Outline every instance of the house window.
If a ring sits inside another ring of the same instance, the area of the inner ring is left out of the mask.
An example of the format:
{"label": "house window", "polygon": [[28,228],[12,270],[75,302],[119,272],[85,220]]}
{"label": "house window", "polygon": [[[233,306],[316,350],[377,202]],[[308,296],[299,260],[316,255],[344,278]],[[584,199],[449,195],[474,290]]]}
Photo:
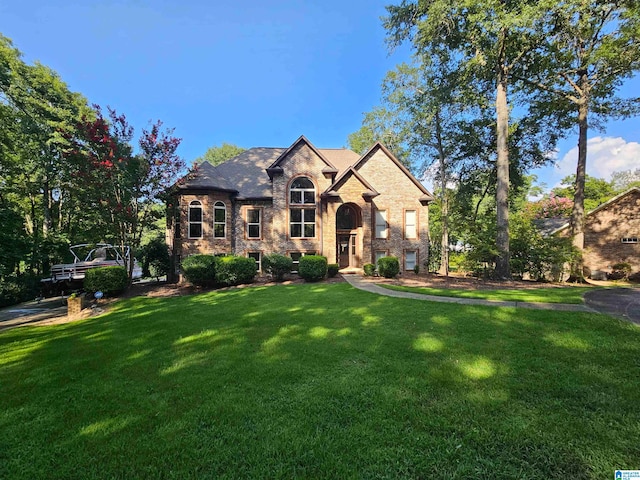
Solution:
{"label": "house window", "polygon": [[214,204],[214,238],[226,238],[226,205],[222,202],[219,201]]}
{"label": "house window", "polygon": [[635,244],[639,243],[638,237],[624,237],[622,238],[621,239],[621,243],[626,244]]}
{"label": "house window", "polygon": [[405,210],[405,239],[413,239],[417,238],[417,219],[415,210]]}
{"label": "house window", "polygon": [[188,228],[189,230],[189,238],[202,238],[202,222],[203,212],[202,205],[200,201],[192,201],[189,206]]}
{"label": "house window", "polygon": [[247,238],[253,239],[257,239],[261,238],[261,209],[247,209]]}
{"label": "house window", "polygon": [[291,183],[290,190],[290,204],[303,205],[315,204],[315,187],[312,181],[306,177],[298,177]]}
{"label": "house window", "polygon": [[380,239],[384,239],[388,238],[388,228],[389,226],[387,222],[387,218],[388,218],[386,210],[376,210],[375,215],[375,234],[376,238]]}
{"label": "house window", "polygon": [[413,270],[417,264],[417,251],[405,251],[405,270]]}
{"label": "house window", "polygon": [[304,209],[296,208],[292,208],[290,211],[290,236],[293,238],[311,238],[315,237],[315,208],[308,208]]}
{"label": "house window", "polygon": [[299,262],[301,257],[308,255],[314,255],[317,253],[312,251],[307,251],[309,252],[291,252],[290,255],[293,261],[293,265],[292,268],[291,273],[298,273]]}
{"label": "house window", "polygon": [[336,215],[337,223],[337,228],[340,230],[352,230],[356,228],[356,213],[352,206],[348,205],[342,205],[338,210]]}
{"label": "house window", "polygon": [[378,263],[378,261],[381,259],[379,258],[383,258],[387,256],[387,252],[385,251],[376,251],[375,254],[375,264],[377,269]]}
{"label": "house window", "polygon": [[249,258],[253,258],[255,260],[256,264],[256,271],[259,272],[261,271],[261,252],[249,252],[248,255]]}

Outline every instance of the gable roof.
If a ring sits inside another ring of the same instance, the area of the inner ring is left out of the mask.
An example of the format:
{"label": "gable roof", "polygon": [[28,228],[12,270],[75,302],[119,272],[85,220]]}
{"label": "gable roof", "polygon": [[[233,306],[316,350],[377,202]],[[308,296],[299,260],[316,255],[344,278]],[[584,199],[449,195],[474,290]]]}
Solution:
{"label": "gable roof", "polygon": [[326,172],[338,173],[338,169],[302,134],[292,145],[283,152],[280,155],[273,163],[273,164],[266,169],[269,174],[271,174],[283,170],[281,165],[290,152],[300,144],[306,144],[326,165]]}
{"label": "gable roof", "polygon": [[372,198],[380,194],[352,167],[349,167],[328,189],[323,192],[322,196],[335,197],[339,195],[337,191],[339,190],[341,186],[345,184],[349,177],[355,177],[365,188],[361,195],[366,198]]}
{"label": "gable roof", "polygon": [[380,142],[376,142],[368,151],[363,154],[357,162],[353,165],[353,169],[359,170],[370,157],[379,150],[382,150],[385,154],[418,188],[423,194],[420,199],[421,202],[430,202],[435,200],[434,196],[424,187],[421,182],[417,180],[403,164]]}
{"label": "gable roof", "polygon": [[[626,191],[623,192],[600,205],[596,208],[586,213],[584,217],[590,216],[617,202],[628,195],[635,193],[640,193],[640,187],[633,187]],[[570,223],[567,222],[563,225],[550,233],[550,235],[554,235],[570,227]]]}

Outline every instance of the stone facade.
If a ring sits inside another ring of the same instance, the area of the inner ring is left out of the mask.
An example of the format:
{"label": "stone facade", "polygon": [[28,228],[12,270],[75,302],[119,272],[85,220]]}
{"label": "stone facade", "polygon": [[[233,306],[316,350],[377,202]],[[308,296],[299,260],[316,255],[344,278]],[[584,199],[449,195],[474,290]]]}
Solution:
{"label": "stone facade", "polygon": [[[168,218],[167,238],[177,266],[184,257],[197,253],[220,254],[230,253],[243,256],[261,256],[272,252],[295,256],[302,254],[314,253],[326,256],[329,263],[337,263],[350,269],[361,269],[365,263],[376,263],[376,256],[385,255],[398,256],[403,270],[426,261],[428,254],[428,204],[433,198],[415,178],[379,143],[362,157],[345,150],[319,150],[302,136],[288,149],[252,149],[230,161],[223,167],[206,166],[200,176],[178,185],[174,191],[174,207],[179,214]],[[313,198],[306,196],[303,204],[292,203],[292,183],[301,177],[313,183]],[[214,238],[214,204],[223,202],[226,209],[226,234],[224,238]],[[202,229],[196,226],[190,229],[202,235],[190,239],[189,210],[193,202],[200,202],[202,209]],[[250,182],[260,175],[268,176],[269,184],[259,195],[239,184],[234,192],[230,185]],[[376,238],[376,210],[383,210],[388,224],[384,238]],[[353,223],[338,225],[338,215],[347,214]],[[302,228],[302,236],[292,236],[293,228]],[[248,165],[253,169],[242,176],[240,170]],[[303,216],[304,220],[301,227],[291,225]],[[314,210],[313,223],[308,220],[312,213],[298,210]],[[272,156],[260,163],[266,154]]]}

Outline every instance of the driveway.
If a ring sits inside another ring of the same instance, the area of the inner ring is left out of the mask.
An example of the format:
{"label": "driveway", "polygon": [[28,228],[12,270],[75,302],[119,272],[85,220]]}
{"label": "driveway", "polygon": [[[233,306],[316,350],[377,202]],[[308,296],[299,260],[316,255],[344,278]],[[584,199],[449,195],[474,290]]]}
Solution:
{"label": "driveway", "polygon": [[66,320],[67,312],[66,301],[60,297],[45,299],[40,302],[32,301],[0,309],[0,331],[17,326],[28,325],[44,325],[62,322]]}
{"label": "driveway", "polygon": [[599,289],[588,292],[584,295],[585,302],[589,307],[599,312],[619,317],[640,325],[640,288],[607,288],[605,289]]}

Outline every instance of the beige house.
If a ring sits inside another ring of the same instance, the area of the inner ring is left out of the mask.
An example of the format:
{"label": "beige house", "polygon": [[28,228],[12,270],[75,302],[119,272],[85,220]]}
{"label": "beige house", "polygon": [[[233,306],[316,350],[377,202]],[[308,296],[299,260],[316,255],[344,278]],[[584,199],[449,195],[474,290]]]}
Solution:
{"label": "beige house", "polygon": [[[585,221],[583,239],[576,239],[576,243],[583,241],[583,257],[585,267],[591,271],[592,275],[602,272],[611,272],[612,266],[617,263],[625,262],[631,265],[633,273],[640,272],[640,188],[634,187],[602,204],[585,215]],[[552,232],[559,234],[568,233],[569,224],[566,224]]]}
{"label": "beige house", "polygon": [[399,258],[402,270],[412,270],[427,258],[429,241],[428,230],[428,205],[434,198],[425,188],[384,146],[377,143],[361,157],[349,149],[318,149],[302,136],[288,148],[253,148],[217,166],[204,162],[197,170],[176,184],[171,204],[175,213],[168,221],[167,239],[177,265],[187,256],[198,253],[219,254],[229,253],[254,258],[260,268],[262,255],[279,253],[291,256],[296,264],[301,256],[313,254],[325,255],[330,263],[338,263],[342,269],[357,270],[383,256],[395,256]]}

